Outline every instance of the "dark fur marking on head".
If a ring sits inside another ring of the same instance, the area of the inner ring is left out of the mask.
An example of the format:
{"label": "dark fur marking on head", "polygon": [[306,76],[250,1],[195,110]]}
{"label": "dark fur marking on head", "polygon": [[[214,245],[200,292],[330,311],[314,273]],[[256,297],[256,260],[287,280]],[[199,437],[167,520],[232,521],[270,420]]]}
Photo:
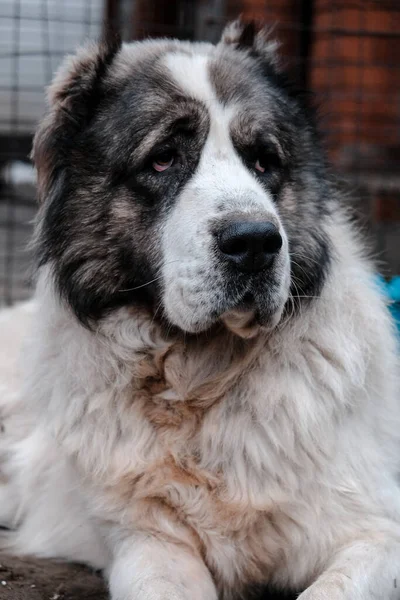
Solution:
{"label": "dark fur marking on head", "polygon": [[[259,179],[274,198],[285,229],[288,235],[292,262],[292,278],[290,310],[309,302],[320,293],[329,271],[332,258],[329,240],[324,231],[325,217],[329,215],[331,206],[335,201],[335,193],[330,184],[327,163],[316,124],[315,111],[308,94],[298,87],[279,67],[271,49],[268,33],[261,31],[251,37],[252,26],[245,36],[248,44],[239,44],[240,36],[246,32],[246,25],[241,20],[228,28],[224,39],[225,46],[210,65],[210,77],[219,99],[224,105],[234,101],[243,108],[243,123],[238,118],[232,125],[232,136],[234,144],[238,149],[245,139],[248,146],[253,135],[253,145],[257,147],[257,132],[262,131],[264,148],[269,134],[277,140],[283,150],[283,164],[281,169],[272,169],[268,177]],[[246,119],[251,125],[246,134]],[[288,198],[290,189],[292,201]]]}
{"label": "dark fur marking on head", "polygon": [[[119,84],[109,82],[113,62],[110,54],[102,54],[102,61],[93,52],[84,61],[86,71],[96,73],[92,85],[101,92],[96,103],[92,102],[92,93],[86,88],[80,99],[80,129],[71,131],[71,123],[60,110],[63,105],[53,92],[53,107],[38,133],[35,153],[38,168],[44,182],[42,194],[45,201],[40,212],[36,240],[39,265],[52,262],[57,288],[85,326],[102,317],[110,310],[127,305],[147,306],[150,310],[159,303],[159,267],[162,261],[160,250],[160,224],[184,184],[195,170],[209,126],[207,113],[201,102],[185,97],[159,68],[155,58],[134,65],[132,75]],[[153,152],[160,150],[160,146],[173,145],[181,155],[169,172],[158,174],[151,168]],[[144,137],[158,129],[156,141],[146,142]],[[70,74],[65,73],[63,81],[69,82]],[[93,69],[86,63],[91,60],[96,64]]]}

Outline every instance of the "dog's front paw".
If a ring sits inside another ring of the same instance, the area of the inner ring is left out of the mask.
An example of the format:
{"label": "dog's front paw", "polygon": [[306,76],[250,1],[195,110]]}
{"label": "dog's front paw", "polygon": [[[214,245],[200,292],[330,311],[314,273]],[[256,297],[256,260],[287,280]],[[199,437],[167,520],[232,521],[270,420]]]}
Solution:
{"label": "dog's front paw", "polygon": [[[335,582],[329,582],[319,583],[319,582],[314,584],[299,596],[297,600],[350,600],[350,599],[343,590],[343,586]],[[358,597],[352,597],[351,600],[358,600]]]}
{"label": "dog's front paw", "polygon": [[180,591],[175,589],[167,586],[163,591],[159,590],[150,590],[144,591],[139,594],[134,596],[133,600],[192,600],[180,593]]}
{"label": "dog's front paw", "polygon": [[139,583],[135,584],[129,597],[112,596],[112,600],[194,600],[192,593],[184,584],[173,583],[162,577],[157,577],[146,580]]}
{"label": "dog's front paw", "polygon": [[307,590],[298,597],[298,600],[346,600],[346,597],[338,590],[325,590],[321,588],[317,590]]}

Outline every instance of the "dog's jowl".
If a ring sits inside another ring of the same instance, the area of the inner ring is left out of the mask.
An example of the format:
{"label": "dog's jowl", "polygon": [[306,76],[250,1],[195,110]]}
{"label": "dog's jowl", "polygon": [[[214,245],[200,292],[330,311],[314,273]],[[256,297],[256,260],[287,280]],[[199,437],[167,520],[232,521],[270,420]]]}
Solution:
{"label": "dog's jowl", "polygon": [[[50,88],[47,114],[36,133],[33,156],[38,172],[40,205],[34,242],[37,262],[36,298],[1,315],[1,348],[7,368],[0,367],[0,525],[0,548],[16,554],[32,554],[84,562],[104,570],[113,600],[232,600],[246,597],[248,590],[267,585],[300,595],[301,600],[400,600],[400,572],[400,421],[396,343],[386,308],[374,284],[374,270],[344,209],[339,189],[324,156],[310,107],[282,73],[274,41],[252,26],[237,21],[227,28],[219,45],[150,40],[124,45],[111,41],[87,46],[65,62]],[[22,356],[16,359],[24,337]]]}

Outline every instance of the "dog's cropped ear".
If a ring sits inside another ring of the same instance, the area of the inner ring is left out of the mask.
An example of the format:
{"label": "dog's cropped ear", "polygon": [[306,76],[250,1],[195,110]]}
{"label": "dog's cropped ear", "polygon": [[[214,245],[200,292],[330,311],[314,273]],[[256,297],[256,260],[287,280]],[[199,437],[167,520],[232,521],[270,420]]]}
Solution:
{"label": "dog's cropped ear", "polygon": [[240,50],[246,50],[269,62],[273,66],[279,70],[280,64],[278,54],[278,49],[280,45],[278,41],[271,36],[272,32],[271,28],[259,26],[255,21],[246,21],[240,18],[226,25],[222,35],[220,44],[230,45]]}
{"label": "dog's cropped ear", "polygon": [[63,160],[71,147],[76,134],[82,131],[90,121],[102,96],[102,82],[114,58],[120,49],[121,45],[120,39],[113,35],[108,35],[101,42],[88,44],[77,51],[74,56],[68,56],[61,66],[48,90],[48,111],[38,128],[34,138],[33,148],[31,156],[35,164],[38,175],[38,193],[39,201],[43,201],[63,164]]}
{"label": "dog's cropped ear", "polygon": [[79,122],[87,118],[98,101],[99,89],[100,84],[114,58],[121,46],[120,37],[110,34],[98,43],[92,43],[83,47],[73,56],[67,57],[55,77],[49,89],[48,96],[50,107],[61,109],[74,122]]}

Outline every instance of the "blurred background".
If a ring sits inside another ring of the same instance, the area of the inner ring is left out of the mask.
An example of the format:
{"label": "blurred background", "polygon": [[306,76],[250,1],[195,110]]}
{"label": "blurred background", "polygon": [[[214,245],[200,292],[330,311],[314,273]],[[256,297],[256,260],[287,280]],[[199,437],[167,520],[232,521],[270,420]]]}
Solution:
{"label": "blurred background", "polygon": [[315,100],[320,107],[320,123],[326,135],[326,145],[331,158],[357,205],[357,209],[371,236],[382,274],[388,280],[400,272],[400,0],[66,0],[0,0],[0,307],[25,298],[30,294],[29,253],[25,248],[32,231],[32,222],[35,212],[35,175],[28,158],[35,126],[45,107],[44,92],[63,56],[89,38],[99,38],[105,24],[110,23],[127,40],[158,36],[217,41],[225,23],[240,14],[274,24],[276,35],[282,42],[282,51],[288,68],[301,85],[315,93]]}

